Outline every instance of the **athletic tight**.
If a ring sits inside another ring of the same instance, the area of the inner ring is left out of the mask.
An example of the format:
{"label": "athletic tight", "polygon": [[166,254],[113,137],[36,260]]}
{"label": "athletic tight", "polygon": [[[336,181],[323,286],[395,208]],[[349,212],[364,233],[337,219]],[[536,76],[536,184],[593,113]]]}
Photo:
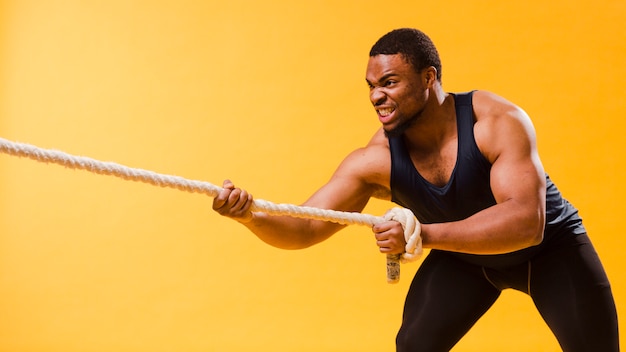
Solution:
{"label": "athletic tight", "polygon": [[396,339],[398,352],[439,351],[449,351],[493,304],[503,289],[512,288],[529,294],[541,315],[555,335],[563,350],[569,352],[613,352],[619,350],[617,316],[609,282],[596,253],[587,235],[569,236],[566,241],[544,251],[527,262],[508,268],[487,268],[466,263],[454,257],[449,253],[433,250],[423,262],[411,285],[406,300],[402,325]]}

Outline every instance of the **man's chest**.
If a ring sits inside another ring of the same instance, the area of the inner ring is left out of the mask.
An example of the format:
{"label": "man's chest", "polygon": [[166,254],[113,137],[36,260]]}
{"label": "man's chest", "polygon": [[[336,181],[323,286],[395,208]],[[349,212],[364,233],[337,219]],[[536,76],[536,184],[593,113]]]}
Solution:
{"label": "man's chest", "polygon": [[439,149],[427,152],[419,151],[409,151],[410,158],[415,168],[424,179],[435,186],[442,187],[446,185],[449,181],[456,165],[458,150],[458,143],[456,137],[447,142]]}

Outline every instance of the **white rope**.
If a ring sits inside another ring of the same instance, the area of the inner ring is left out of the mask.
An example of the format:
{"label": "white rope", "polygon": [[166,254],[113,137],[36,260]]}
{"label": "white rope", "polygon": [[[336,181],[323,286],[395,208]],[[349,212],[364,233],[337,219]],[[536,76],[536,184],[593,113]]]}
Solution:
{"label": "white rope", "polygon": [[423,252],[421,235],[421,225],[417,220],[414,215],[409,209],[396,207],[391,209],[385,214],[384,219],[388,221],[393,220],[398,222],[403,225],[405,240],[406,242],[405,251],[400,258],[402,263],[406,263],[415,261],[419,259]]}
{"label": "white rope", "polygon": [[[221,192],[222,188],[205,181],[190,180],[182,177],[157,173],[149,170],[128,167],[114,162],[99,161],[88,157],[72,155],[58,150],[46,149],[25,143],[15,142],[0,138],[0,152],[10,155],[29,158],[40,162],[57,164],[73,169],[85,170],[93,173],[118,177],[123,179],[151,184],[156,186],[172,188],[192,193],[200,193],[215,197]],[[410,210],[402,208],[391,209],[383,218],[367,214],[331,210],[287,204],[278,204],[256,198],[250,210],[264,212],[271,215],[280,215],[333,222],[344,225],[360,225],[371,226],[385,221],[394,220],[400,222],[405,230],[406,252],[401,256],[388,256],[388,282],[397,282],[399,278],[399,265],[397,261],[407,262],[417,260],[422,252],[419,222],[415,218]]]}

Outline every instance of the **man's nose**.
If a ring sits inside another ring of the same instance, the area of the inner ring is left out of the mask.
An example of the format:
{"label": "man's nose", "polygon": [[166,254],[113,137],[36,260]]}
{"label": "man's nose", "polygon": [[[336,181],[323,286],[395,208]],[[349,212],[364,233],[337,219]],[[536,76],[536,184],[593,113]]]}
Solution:
{"label": "man's nose", "polygon": [[370,99],[373,105],[376,106],[381,104],[385,101],[386,97],[386,94],[379,89],[377,88],[373,88],[370,93]]}

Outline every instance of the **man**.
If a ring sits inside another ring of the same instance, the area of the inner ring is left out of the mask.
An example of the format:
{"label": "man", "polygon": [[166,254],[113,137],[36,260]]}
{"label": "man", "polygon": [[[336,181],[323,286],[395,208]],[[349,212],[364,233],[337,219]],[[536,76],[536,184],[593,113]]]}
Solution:
{"label": "man", "polygon": [[[305,202],[306,206],[345,211],[362,211],[370,197],[388,199],[412,210],[422,225],[423,247],[432,249],[420,267],[407,294],[402,324],[396,340],[398,351],[448,351],[494,303],[503,289],[512,288],[528,293],[565,351],[619,351],[617,316],[609,282],[575,208],[565,200],[544,171],[538,155],[533,125],[525,112],[505,99],[485,91],[456,94],[444,93],[441,82],[441,63],[435,47],[426,34],[414,29],[397,29],[383,36],[371,49],[366,75],[371,100],[382,126],[365,147],[357,149],[345,158],[328,182]],[[275,216],[250,212],[253,196],[225,180],[223,191],[214,199],[213,210],[240,222],[268,244],[285,249],[304,248],[323,241],[343,227],[334,223]],[[390,221],[372,226],[380,253],[397,254],[405,251],[405,241],[400,223]]]}

